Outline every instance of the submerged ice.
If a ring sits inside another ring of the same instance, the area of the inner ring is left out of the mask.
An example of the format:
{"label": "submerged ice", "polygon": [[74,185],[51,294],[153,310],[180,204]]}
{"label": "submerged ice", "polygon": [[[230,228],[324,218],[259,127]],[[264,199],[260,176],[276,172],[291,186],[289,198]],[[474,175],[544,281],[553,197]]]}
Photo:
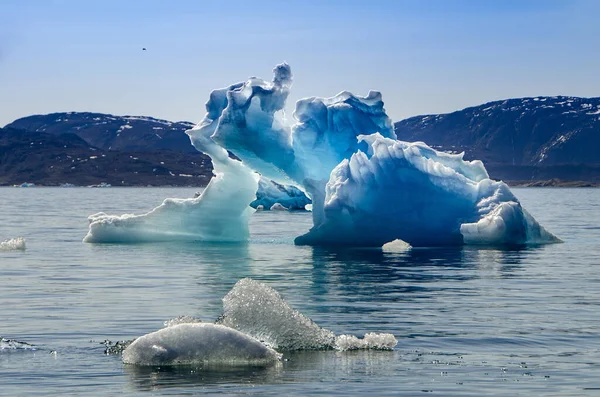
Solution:
{"label": "submerged ice", "polygon": [[[272,82],[256,78],[213,91],[206,105],[207,114],[197,126],[187,132],[194,146],[212,158],[216,174],[200,197],[184,200],[168,199],[160,206],[144,215],[110,216],[102,213],[90,216],[90,228],[85,242],[106,242],[174,240],[240,241],[248,239],[248,219],[252,212],[248,204],[272,208],[273,204],[256,195],[260,175],[278,183],[294,185],[312,199],[313,229],[296,239],[296,244],[317,245],[382,246],[390,241],[401,240],[412,246],[434,246],[467,244],[508,245],[551,243],[560,241],[536,222],[523,208],[505,183],[491,180],[481,161],[465,161],[462,156],[439,152],[420,142],[413,143],[396,140],[391,119],[385,113],[381,93],[372,90],[364,98],[345,91],[331,98],[306,98],[297,102],[294,114],[297,123],[290,127],[284,122],[283,110],[292,85],[291,68],[286,63],[275,66]],[[230,158],[230,151],[237,159]]]}

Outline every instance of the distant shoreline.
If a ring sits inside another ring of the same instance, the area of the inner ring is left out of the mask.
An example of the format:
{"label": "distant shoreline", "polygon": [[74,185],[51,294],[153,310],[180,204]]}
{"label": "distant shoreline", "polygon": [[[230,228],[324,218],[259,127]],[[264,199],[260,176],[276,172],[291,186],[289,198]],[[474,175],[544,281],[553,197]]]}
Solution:
{"label": "distant shoreline", "polygon": [[563,181],[554,179],[552,180],[523,181],[503,181],[511,187],[567,187],[572,188],[591,187],[595,188],[600,187],[600,183],[591,182],[585,181]]}
{"label": "distant shoreline", "polygon": [[[102,189],[109,188],[189,188],[204,188],[208,185],[189,185],[169,184],[159,185],[137,184],[103,186],[97,185],[92,186],[88,185],[71,185],[64,186],[68,183],[60,184],[27,184],[26,181],[23,185],[5,184],[0,184],[0,187],[31,188],[32,187],[50,187],[73,188],[98,188]],[[539,187],[550,188],[554,187],[563,188],[596,188],[600,187],[600,183],[584,181],[564,181],[553,179],[552,180],[520,181],[510,181],[512,180],[503,181],[510,187],[516,187],[520,188]]]}

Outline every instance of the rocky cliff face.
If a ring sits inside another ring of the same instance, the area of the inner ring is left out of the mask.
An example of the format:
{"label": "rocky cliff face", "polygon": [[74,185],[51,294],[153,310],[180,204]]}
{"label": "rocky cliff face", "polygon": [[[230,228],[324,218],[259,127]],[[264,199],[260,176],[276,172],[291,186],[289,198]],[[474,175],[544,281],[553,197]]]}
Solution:
{"label": "rocky cliff face", "polygon": [[25,182],[49,186],[67,183],[80,186],[99,184],[103,182],[116,186],[205,186],[212,175],[212,165],[209,157],[196,151],[192,153],[169,151],[112,151],[94,147],[73,133],[55,135],[43,132],[29,131],[10,128],[0,128],[0,185],[21,184]]}
{"label": "rocky cliff face", "polygon": [[600,169],[600,98],[583,98],[558,96],[515,99],[493,102],[447,114],[421,116],[409,118],[395,124],[395,130],[399,139],[409,141],[423,141],[431,146],[447,151],[464,152],[467,159],[482,159],[490,170],[503,169],[502,173],[507,174],[511,168],[517,173],[516,177],[539,178],[535,175],[535,171],[544,173],[548,178],[548,172],[553,169],[558,172],[557,177],[589,177]]}
{"label": "rocky cliff face", "polygon": [[450,151],[465,151],[466,157],[483,159],[487,163],[495,163],[519,166],[550,166],[600,163],[600,98],[581,98],[560,96],[514,99],[492,102],[458,111],[453,113],[413,117],[396,123],[395,128],[399,139],[409,141],[423,141],[430,145]]}

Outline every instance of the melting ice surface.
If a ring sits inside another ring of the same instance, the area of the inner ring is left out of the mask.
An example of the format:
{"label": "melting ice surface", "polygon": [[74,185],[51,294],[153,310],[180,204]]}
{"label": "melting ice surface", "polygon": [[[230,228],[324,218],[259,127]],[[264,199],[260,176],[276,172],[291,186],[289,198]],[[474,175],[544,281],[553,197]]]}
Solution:
{"label": "melting ice surface", "polygon": [[310,319],[288,305],[274,289],[260,282],[247,278],[239,281],[223,299],[224,313],[215,324],[202,322],[195,317],[183,316],[165,322],[166,327],[138,338],[123,350],[123,361],[128,364],[147,365],[216,365],[220,366],[251,365],[267,365],[275,363],[283,357],[276,351],[305,350],[323,350],[334,349],[342,351],[359,349],[390,350],[398,343],[393,334],[379,333],[367,333],[362,339],[352,335],[336,335],[331,331],[320,327]]}
{"label": "melting ice surface", "polygon": [[21,237],[16,237],[18,238],[14,238],[3,241],[0,242],[0,251],[7,251],[20,250],[22,251],[26,249],[26,242],[25,238]]}
{"label": "melting ice surface", "polygon": [[[286,63],[275,66],[273,80],[269,82],[256,78],[213,91],[206,105],[207,114],[199,124],[187,132],[194,146],[212,158],[216,174],[200,197],[186,200],[168,199],[160,206],[144,215],[111,216],[102,213],[90,216],[90,227],[85,242],[126,242],[170,240],[242,241],[248,239],[248,218],[253,211],[247,206],[256,199],[258,175],[286,184],[293,184],[308,194],[312,201],[313,229],[296,239],[296,245],[319,245],[381,246],[391,241],[401,240],[413,246],[436,246],[470,244],[499,245],[552,243],[560,241],[536,222],[523,208],[505,183],[491,180],[481,161],[465,161],[462,156],[439,152],[420,142],[414,143],[397,141],[391,120],[385,112],[381,94],[372,90],[365,98],[344,92],[330,98],[306,98],[297,102],[294,114],[297,123],[289,128],[282,120],[282,113],[292,82],[291,68]],[[226,151],[231,151],[240,161],[229,158]]]}

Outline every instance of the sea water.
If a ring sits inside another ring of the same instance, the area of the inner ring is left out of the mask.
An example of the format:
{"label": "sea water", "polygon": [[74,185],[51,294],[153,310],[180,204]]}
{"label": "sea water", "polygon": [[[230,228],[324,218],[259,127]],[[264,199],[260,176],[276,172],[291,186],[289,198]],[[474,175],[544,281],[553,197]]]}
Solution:
{"label": "sea water", "polygon": [[[0,396],[87,395],[298,395],[421,395],[425,393],[447,396],[525,395],[594,396],[600,392],[600,189],[513,189],[517,196],[537,220],[565,242],[560,244],[504,250],[466,247],[389,252],[376,249],[330,249],[293,246],[293,238],[311,228],[310,213],[258,212],[251,217],[251,240],[245,244],[161,243],[130,245],[93,245],[80,242],[87,231],[87,216],[98,211],[109,213],[142,213],[154,207],[167,197],[192,197],[197,189],[189,188],[0,188],[0,242],[23,236],[26,249],[0,250],[0,336],[13,342],[0,342]],[[127,340],[160,329],[165,321],[184,314],[213,322],[223,311],[221,298],[243,277],[251,277],[276,289],[293,307],[336,334],[393,333],[399,342],[394,351],[321,351],[284,353],[284,361],[278,366],[223,369],[140,367],[123,364],[119,355],[104,355],[105,341]]]}

